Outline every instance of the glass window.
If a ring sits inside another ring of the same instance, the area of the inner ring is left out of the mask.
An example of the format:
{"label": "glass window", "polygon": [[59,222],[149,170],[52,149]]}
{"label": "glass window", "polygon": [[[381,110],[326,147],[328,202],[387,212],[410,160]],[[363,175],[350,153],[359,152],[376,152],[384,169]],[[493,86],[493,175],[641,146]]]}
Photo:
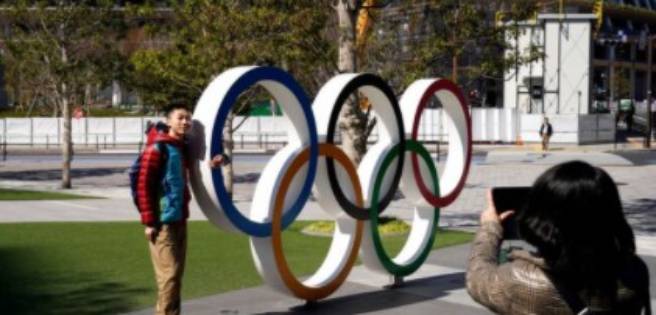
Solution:
{"label": "glass window", "polygon": [[594,58],[597,59],[607,59],[608,55],[607,57],[608,47],[599,43],[595,43],[594,46]]}

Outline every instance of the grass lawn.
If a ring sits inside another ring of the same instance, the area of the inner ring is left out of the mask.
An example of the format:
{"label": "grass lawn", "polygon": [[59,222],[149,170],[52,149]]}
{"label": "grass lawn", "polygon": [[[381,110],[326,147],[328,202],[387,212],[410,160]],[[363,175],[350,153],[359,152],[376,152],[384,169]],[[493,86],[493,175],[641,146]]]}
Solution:
{"label": "grass lawn", "polygon": [[0,201],[35,200],[60,200],[83,199],[96,199],[100,197],[98,197],[77,195],[73,194],[56,192],[34,191],[30,190],[20,190],[16,189],[0,188]]}
{"label": "grass lawn", "polygon": [[[0,314],[112,314],[153,306],[155,299],[155,286],[152,268],[142,226],[137,223],[28,223],[24,224],[0,224]],[[220,231],[209,222],[189,222],[188,254],[183,289],[183,298],[188,299],[261,284],[262,280],[255,269],[250,252],[248,237]],[[285,252],[294,272],[298,274],[309,274],[319,266],[329,246],[330,238],[303,235],[299,232],[309,222],[297,222],[283,234]],[[468,242],[474,237],[471,233],[453,231],[438,231],[435,248]],[[405,240],[405,236],[385,237],[385,247],[392,251],[398,251]]]}

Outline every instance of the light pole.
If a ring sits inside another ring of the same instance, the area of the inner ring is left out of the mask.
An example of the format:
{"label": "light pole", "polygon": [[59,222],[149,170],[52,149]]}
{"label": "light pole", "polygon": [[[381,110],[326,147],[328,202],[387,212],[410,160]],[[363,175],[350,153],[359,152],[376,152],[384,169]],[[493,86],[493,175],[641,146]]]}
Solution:
{"label": "light pole", "polygon": [[598,40],[602,45],[606,45],[610,48],[609,55],[609,87],[608,85],[609,93],[609,101],[608,103],[609,109],[615,97],[614,88],[613,86],[615,78],[615,71],[616,49],[617,45],[625,43],[629,40],[622,30],[620,30],[616,34],[599,38]]}
{"label": "light pole", "polygon": [[[600,37],[597,41],[601,44],[609,47],[609,64],[608,87],[608,99],[607,104],[609,109],[612,109],[612,103],[615,96],[614,93],[614,79],[615,75],[614,70],[616,56],[616,47],[618,44],[625,43],[629,40],[622,30],[618,30],[617,34],[611,34]],[[615,122],[614,149],[616,149],[618,139],[617,130],[617,119],[616,117]],[[615,109],[615,116],[619,115],[619,105]]]}
{"label": "light pole", "polygon": [[[604,106],[604,110],[609,110],[610,112],[610,104],[607,103],[608,99],[609,90],[608,87],[610,86],[608,82],[608,75],[604,72],[602,72],[601,75],[602,82],[603,94],[600,93],[599,99],[603,98],[602,100],[606,102]],[[599,113],[600,112],[601,112],[599,104],[598,106],[597,104],[595,112]]]}
{"label": "light pole", "polygon": [[652,83],[653,49],[653,42],[656,36],[648,36],[648,60],[647,83],[647,103],[646,107],[647,115],[647,129],[646,134],[643,145],[646,149],[651,147],[652,125],[652,113],[651,109],[652,105]]}
{"label": "light pole", "polygon": [[651,89],[647,91],[647,128],[646,135],[644,141],[643,147],[645,148],[649,148],[651,147],[652,125],[652,117],[651,104],[652,100],[651,93],[652,95]]}

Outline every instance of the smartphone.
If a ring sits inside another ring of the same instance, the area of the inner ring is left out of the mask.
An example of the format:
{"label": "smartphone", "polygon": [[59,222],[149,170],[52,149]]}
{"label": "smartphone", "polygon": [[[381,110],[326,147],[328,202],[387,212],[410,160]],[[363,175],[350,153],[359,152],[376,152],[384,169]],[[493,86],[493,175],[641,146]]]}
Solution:
{"label": "smartphone", "polygon": [[514,210],[515,214],[505,219],[502,223],[504,230],[503,238],[508,240],[519,239],[515,217],[522,209],[527,201],[531,188],[532,187],[496,187],[492,189],[492,197],[497,213],[500,214],[509,210]]}

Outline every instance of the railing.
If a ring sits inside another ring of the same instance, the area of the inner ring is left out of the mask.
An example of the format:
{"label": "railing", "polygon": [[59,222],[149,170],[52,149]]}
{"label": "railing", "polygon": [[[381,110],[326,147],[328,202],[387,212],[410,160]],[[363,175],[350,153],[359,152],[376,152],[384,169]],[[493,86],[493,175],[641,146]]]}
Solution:
{"label": "railing", "polygon": [[[117,117],[113,118],[90,118],[74,119],[72,123],[72,141],[75,148],[88,148],[97,150],[115,148],[141,150],[145,139],[144,131],[148,122],[154,122],[161,119],[156,117]],[[483,108],[471,109],[472,125],[472,137],[475,142],[491,142],[514,143],[519,134],[524,141],[539,141],[537,134],[543,115],[523,114],[519,116],[511,109]],[[43,147],[47,149],[58,148],[61,144],[63,128],[61,118],[0,118],[0,138],[4,151],[15,146]],[[238,149],[256,148],[262,150],[272,150],[280,147],[287,142],[287,133],[280,131],[293,130],[290,122],[282,116],[274,117],[250,117],[233,135],[233,148]],[[589,141],[606,141],[603,132],[612,131],[609,127],[600,128],[599,119],[603,118],[603,122],[610,121],[609,114],[594,114],[590,115],[548,115],[555,130],[553,142],[578,143],[582,132],[589,136],[591,131],[597,134]],[[444,143],[448,141],[448,119],[440,109],[431,109],[424,112],[418,130],[420,139],[432,143]],[[377,138],[378,128],[374,128],[369,140],[375,142]],[[589,123],[593,118],[597,122]],[[600,129],[594,131],[590,128]]]}

